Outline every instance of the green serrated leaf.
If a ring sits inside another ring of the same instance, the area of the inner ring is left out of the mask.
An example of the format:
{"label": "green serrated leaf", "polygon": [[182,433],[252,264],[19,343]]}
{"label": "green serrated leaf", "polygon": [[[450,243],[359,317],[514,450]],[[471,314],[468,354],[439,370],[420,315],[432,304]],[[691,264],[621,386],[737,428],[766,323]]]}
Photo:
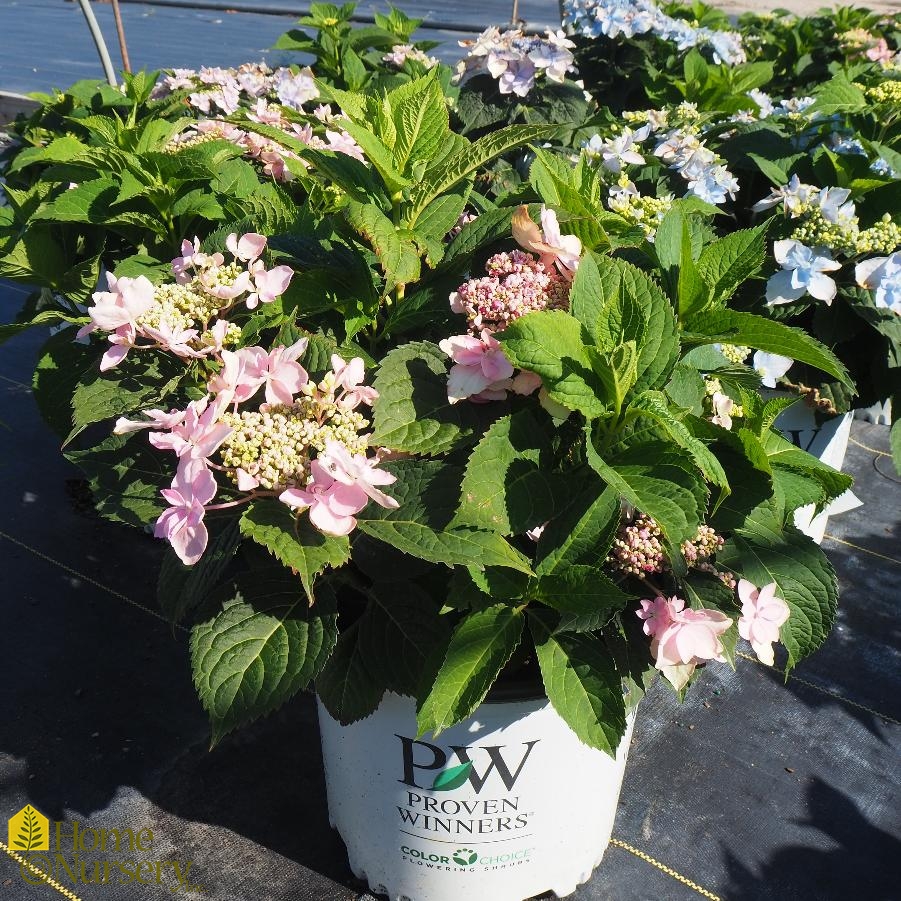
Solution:
{"label": "green serrated leaf", "polygon": [[314,580],[328,567],[336,568],[345,564],[350,558],[350,545],[347,537],[326,535],[315,528],[305,514],[298,515],[286,505],[276,500],[258,500],[245,510],[240,521],[241,533],[264,547],[280,561],[299,576],[310,603],[314,603]]}
{"label": "green serrated leaf", "polygon": [[582,634],[552,633],[538,617],[530,617],[530,623],[545,690],[554,708],[584,743],[614,756],[626,729],[625,706],[620,678],[611,656],[594,636]]}
{"label": "green serrated leaf", "polygon": [[271,712],[307,685],[318,674],[335,645],[337,630],[334,597],[326,591],[313,608],[309,607],[296,580],[280,566],[272,570],[257,570],[239,584],[238,593],[214,618],[193,628],[190,643],[194,679],[201,701],[211,720],[213,746],[231,730]]}
{"label": "green serrated leaf", "polygon": [[413,342],[391,350],[381,362],[374,384],[379,396],[373,407],[374,431],[370,441],[372,445],[418,454],[440,454],[471,440],[479,425],[479,417],[474,405],[467,403],[452,404],[447,397],[447,355],[436,345],[429,342]]}
{"label": "green serrated leaf", "polygon": [[789,526],[781,533],[747,520],[740,532],[728,540],[716,557],[720,564],[759,587],[776,582],[778,595],[786,601],[791,611],[788,621],[781,628],[780,639],[788,651],[786,672],[819,647],[829,634],[835,619],[838,591],[835,573],[824,553],[811,539]]}
{"label": "green serrated leaf", "polygon": [[584,343],[582,326],[577,319],[560,310],[530,313],[510,323],[497,337],[502,344],[506,356],[515,366],[538,374],[551,398],[569,409],[577,410],[589,418],[596,418],[607,412],[611,399],[605,397],[605,389],[601,380],[594,371]]}
{"label": "green serrated leaf", "polygon": [[460,622],[453,634],[444,661],[439,670],[431,690],[417,711],[418,737],[430,732],[434,737],[445,729],[465,719],[479,706],[493,683],[519,643],[523,627],[523,615],[521,611],[505,605],[496,605],[484,610],[471,613]]}
{"label": "green serrated leaf", "polygon": [[551,481],[541,466],[541,456],[550,449],[546,434],[530,411],[524,410],[494,422],[470,455],[463,480],[461,504],[452,524],[493,530],[506,535],[520,534],[547,521],[553,513],[554,501]]}
{"label": "green serrated leaf", "polygon": [[688,322],[682,336],[683,343],[688,346],[721,343],[739,344],[789,357],[817,368],[853,388],[853,383],[845,366],[828,348],[802,330],[746,312],[722,309],[706,311],[693,316]]}

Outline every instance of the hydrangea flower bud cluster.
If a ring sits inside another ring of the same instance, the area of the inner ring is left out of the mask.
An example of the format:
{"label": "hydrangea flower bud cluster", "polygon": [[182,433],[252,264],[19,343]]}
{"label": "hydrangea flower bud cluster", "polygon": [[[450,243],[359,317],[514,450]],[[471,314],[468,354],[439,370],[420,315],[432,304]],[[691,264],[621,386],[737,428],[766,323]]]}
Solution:
{"label": "hydrangea flower bud cluster", "polygon": [[642,196],[631,180],[621,178],[616,187],[610,188],[607,205],[609,209],[641,227],[648,241],[654,244],[657,228],[673,204],[674,195],[666,194],[661,197]]}
{"label": "hydrangea flower bud cluster", "polygon": [[730,362],[736,365],[742,365],[750,354],[752,349],[746,346],[727,344],[726,343],[718,345],[718,348],[724,357]]}
{"label": "hydrangea flower bud cluster", "polygon": [[[466,399],[482,402],[506,398],[508,391],[527,396],[542,387],[540,377],[525,370],[516,374],[493,333],[505,329],[511,322],[527,313],[556,308],[567,309],[570,283],[579,264],[582,243],[576,235],[562,235],[555,211],[542,208],[541,227],[531,220],[526,206],[520,206],[513,215],[511,223],[513,236],[520,246],[539,255],[538,259],[522,251],[504,252],[491,257],[486,265],[487,276],[469,280],[449,296],[451,310],[466,316],[470,333],[443,339],[438,346],[454,361],[448,379],[448,397],[451,404]],[[548,404],[547,396],[541,395],[543,403]]]}
{"label": "hydrangea flower bud cluster", "polygon": [[450,295],[451,309],[466,316],[470,332],[478,335],[485,327],[491,331],[502,330],[511,322],[527,313],[547,309],[564,309],[568,306],[569,282],[554,270],[547,271],[544,265],[529,254],[519,250],[495,254],[485,263],[487,275],[468,280]]}
{"label": "hydrangea flower bud cluster", "polygon": [[662,533],[656,522],[650,517],[644,514],[638,514],[632,522],[621,525],[607,558],[607,562],[614,570],[639,576],[663,572],[668,566],[662,541]]}
{"label": "hydrangea flower bud cluster", "polygon": [[269,490],[282,489],[305,484],[310,474],[311,453],[324,451],[329,441],[339,442],[354,454],[366,454],[367,437],[360,434],[370,423],[359,412],[339,407],[332,396],[318,390],[311,396],[302,396],[293,404],[264,405],[257,411],[226,412],[221,419],[233,429],[220,450],[223,465],[232,471],[227,474],[237,486],[239,469],[258,481],[259,486]]}
{"label": "hydrangea flower bud cluster", "polygon": [[695,567],[699,564],[705,562],[715,555],[724,546],[724,539],[712,527],[701,524],[695,537],[690,541],[683,542],[680,548],[687,563],[690,567]]}
{"label": "hydrangea flower bud cluster", "polygon": [[575,45],[563,31],[547,30],[546,37],[524,34],[519,28],[502,32],[497,27],[490,27],[473,40],[460,40],[460,46],[468,50],[467,56],[457,64],[455,82],[462,84],[478,74],[488,74],[498,82],[499,93],[526,97],[540,76],[553,83],[563,83],[567,72],[573,69],[574,56],[571,51]]}
{"label": "hydrangea flower bud cluster", "polygon": [[564,24],[583,36],[594,38],[603,35],[612,39],[618,37],[631,38],[638,35],[651,34],[660,39],[674,44],[679,52],[694,47],[708,47],[715,62],[734,65],[747,61],[747,55],[738,32],[716,30],[667,15],[662,9],[650,0],[563,0]]}
{"label": "hydrangea flower bud cluster", "polygon": [[864,88],[864,92],[868,99],[876,103],[901,104],[901,80],[884,80],[872,86]]}

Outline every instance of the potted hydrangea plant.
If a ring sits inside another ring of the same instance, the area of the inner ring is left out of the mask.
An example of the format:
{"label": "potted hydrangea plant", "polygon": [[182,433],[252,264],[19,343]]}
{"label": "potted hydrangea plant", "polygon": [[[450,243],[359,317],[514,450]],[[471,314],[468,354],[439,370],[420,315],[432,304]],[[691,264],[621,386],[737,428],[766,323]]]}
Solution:
{"label": "potted hydrangea plant", "polygon": [[[207,74],[229,88],[170,83],[153,99],[153,79],[135,77],[121,94],[83,104],[77,93],[49,99],[9,169],[19,179],[2,229],[5,274],[45,285],[5,334],[36,324],[68,324],[47,341],[35,377],[37,402],[87,476],[102,514],[152,531],[165,545],[158,594],[168,616],[190,622],[193,676],[216,742],[312,685],[318,697],[330,811],[356,871],[393,898],[519,900],[549,889],[568,895],[598,864],[609,839],[636,708],[650,679],[660,673],[681,694],[708,664],[730,665],[740,636],[770,665],[780,642],[787,671],[823,642],[836,615],[837,583],[827,558],[792,522],[796,508],[829,504],[851,481],[785,440],[772,426],[786,402],[761,398],[759,373],[723,360],[723,343],[790,357],[850,387],[847,371],[828,349],[804,332],[732,306],[733,296],[762,269],[764,230],[752,227],[720,238],[694,224],[706,206],[676,201],[653,234],[603,205],[603,180],[587,157],[574,166],[537,145],[560,135],[556,125],[522,123],[487,129],[474,141],[453,130],[441,71],[433,67],[368,94],[309,80],[303,71]],[[512,150],[520,154],[526,203],[475,189],[485,167]],[[232,95],[233,83],[253,96],[199,124],[181,101],[192,94]],[[710,390],[713,379],[730,392],[731,408]],[[77,133],[51,137],[62,117]]]}

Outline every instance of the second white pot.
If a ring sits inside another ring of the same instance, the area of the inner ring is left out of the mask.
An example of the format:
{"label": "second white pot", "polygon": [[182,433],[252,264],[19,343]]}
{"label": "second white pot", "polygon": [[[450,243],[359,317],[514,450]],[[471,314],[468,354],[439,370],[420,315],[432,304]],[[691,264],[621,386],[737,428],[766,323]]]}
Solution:
{"label": "second white pot", "polygon": [[[776,420],[775,425],[785,438],[801,449],[806,451],[837,470],[841,470],[846,453],[853,417],[852,413],[835,416],[819,424],[812,410],[804,404],[799,402],[783,411]],[[823,540],[828,517],[861,506],[861,502],[849,489],[828,506],[825,510],[816,515],[814,505],[808,505],[797,510],[795,514],[795,526],[819,544]]]}

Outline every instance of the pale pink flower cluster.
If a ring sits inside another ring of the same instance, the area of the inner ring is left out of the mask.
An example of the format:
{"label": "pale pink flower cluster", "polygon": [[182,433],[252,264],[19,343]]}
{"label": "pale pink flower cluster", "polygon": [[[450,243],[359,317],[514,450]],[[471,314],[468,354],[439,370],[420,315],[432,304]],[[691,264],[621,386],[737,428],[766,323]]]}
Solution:
{"label": "pale pink flower cluster", "polygon": [[284,67],[273,70],[263,63],[248,63],[236,68],[203,67],[199,70],[175,69],[161,78],[154,88],[152,98],[162,98],[177,90],[190,90],[187,103],[195,109],[208,115],[217,111],[227,115],[233,114],[242,106],[262,98],[268,98],[300,111],[305,104],[319,96],[312,70],[306,67],[296,72]]}
{"label": "pale pink flower cluster", "polygon": [[640,601],[641,609],[636,613],[644,622],[643,630],[651,639],[651,652],[655,658],[655,666],[663,672],[677,688],[682,688],[697,665],[713,660],[725,663],[724,650],[720,637],[732,626],[733,621],[720,611],[711,609],[685,609],[685,601],[678,597],[666,598],[659,596],[652,600],[645,599]]}
{"label": "pale pink flower cluster", "polygon": [[776,595],[777,585],[773,582],[759,589],[747,580],[742,579],[738,583],[737,589],[739,598],[742,603],[742,614],[738,622],[739,635],[749,642],[762,663],[774,666],[773,643],[779,641],[780,627],[786,623],[790,615],[790,609],[785,601]]}
{"label": "pale pink flower cluster", "polygon": [[207,254],[202,251],[199,240],[183,241],[180,256],[171,261],[176,285],[154,286],[145,275],[132,278],[107,273],[108,290],[92,294],[94,305],[87,310],[90,321],[77,332],[79,338],[96,331],[107,331],[110,346],[101,360],[100,371],[106,371],[118,365],[132,349],[159,349],[185,359],[206,357],[221,350],[231,327],[224,314],[242,300],[250,310],[262,303],[272,302],[286,290],[294,272],[286,265],[267,270],[260,257],[266,247],[266,237],[250,232],[240,238],[234,233],[227,238],[227,248],[235,259],[227,265],[222,253]]}
{"label": "pale pink flower cluster", "polygon": [[227,237],[226,246],[236,262],[245,266],[234,279],[221,279],[225,258],[221,253],[207,255],[201,251],[199,239],[195,237],[193,242],[183,241],[181,249],[182,255],[173,259],[172,266],[178,284],[199,284],[208,294],[228,302],[232,307],[237,299],[244,295],[243,301],[248,309],[254,309],[261,303],[270,303],[286,291],[294,272],[289,266],[281,265],[267,270],[261,258],[267,243],[265,236],[255,233],[247,233],[240,238],[234,233]]}
{"label": "pale pink flower cluster", "polygon": [[[269,351],[259,346],[220,352],[221,368],[208,383],[209,394],[180,411],[145,410],[145,421],[118,420],[115,433],[123,434],[146,428],[151,429],[148,440],[155,448],[175,453],[179,466],[171,487],[161,493],[170,506],[160,517],[155,528],[156,537],[168,539],[179,558],[188,565],[198,562],[209,540],[204,518],[207,511],[235,506],[262,496],[274,496],[294,509],[309,509],[311,522],[325,534],[346,535],[356,527],[355,515],[371,500],[387,508],[397,508],[398,502],[376,487],[393,483],[396,477],[378,468],[378,458],[369,458],[363,453],[352,453],[340,441],[330,440],[310,463],[306,482],[262,490],[258,477],[239,466],[222,465],[211,459],[235,431],[227,419],[262,390],[266,401],[259,408],[262,412],[278,404],[291,409],[297,395],[324,394],[321,386],[310,387],[308,374],[298,361],[309,341],[304,337],[290,347],[278,346]],[[326,401],[348,412],[361,404],[371,405],[378,396],[374,389],[363,384],[366,370],[360,357],[347,361],[334,354]],[[210,506],[219,488],[212,471],[222,472],[242,496],[222,504]]]}
{"label": "pale pink flower cluster", "polygon": [[[686,609],[684,599],[659,597],[641,600],[637,616],[644,621],[643,632],[651,638],[651,652],[655,659],[655,664],[677,688],[684,687],[696,666],[711,660],[725,662],[721,637],[733,625],[733,620],[718,610],[708,609]],[[779,641],[781,628],[789,619],[790,609],[784,600],[776,595],[777,585],[773,582],[759,589],[750,582],[743,579],[738,582],[737,591],[743,608],[738,623],[739,636],[749,641],[762,663],[774,665],[773,643]]]}
{"label": "pale pink flower cluster", "polygon": [[422,50],[411,44],[397,44],[392,47],[390,51],[382,57],[382,61],[399,69],[408,61],[416,62],[421,64],[427,69],[431,69],[438,65],[438,59],[430,56]]}
{"label": "pale pink flower cluster", "polygon": [[503,31],[491,26],[474,39],[460,40],[460,46],[468,50],[467,56],[457,64],[455,80],[460,84],[479,74],[487,74],[497,80],[499,93],[524,97],[531,91],[540,75],[552,83],[563,83],[566,73],[574,69],[573,43],[562,30],[554,31],[548,29],[545,37],[524,34],[520,29]]}
{"label": "pale pink flower cluster", "polygon": [[487,328],[493,331],[503,330],[511,322],[528,313],[548,309],[565,309],[568,305],[569,283],[553,269],[549,270],[531,254],[516,250],[495,254],[486,263],[486,276],[468,280],[450,295],[451,310],[466,315],[468,326],[473,333],[478,333]]}
{"label": "pale pink flower cluster", "polygon": [[454,363],[449,375],[448,396],[452,404],[466,398],[479,402],[504,399],[509,391],[519,394],[531,394],[541,386],[540,376],[524,371],[516,373],[493,334],[505,329],[509,323],[530,312],[567,308],[571,280],[578,266],[581,243],[575,235],[561,235],[555,212],[542,208],[542,230],[530,219],[526,207],[520,207],[512,218],[512,234],[520,245],[541,255],[540,259],[522,251],[505,252],[491,256],[486,265],[487,276],[468,280],[450,295],[451,310],[466,316],[470,333],[445,339],[438,344]]}

